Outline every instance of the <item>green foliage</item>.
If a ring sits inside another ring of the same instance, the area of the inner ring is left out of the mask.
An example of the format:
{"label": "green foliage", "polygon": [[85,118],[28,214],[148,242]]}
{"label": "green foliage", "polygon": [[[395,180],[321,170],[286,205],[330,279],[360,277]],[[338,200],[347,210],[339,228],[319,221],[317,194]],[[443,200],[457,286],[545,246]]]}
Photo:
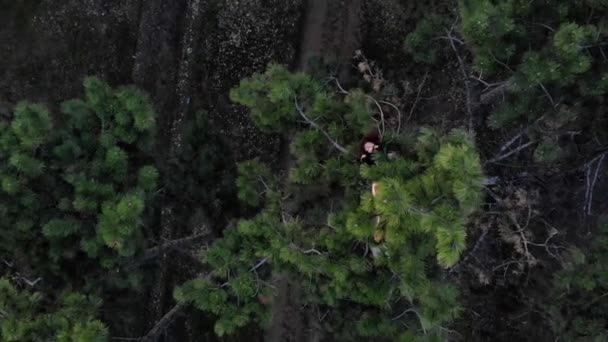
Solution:
{"label": "green foliage", "polygon": [[530,2],[525,0],[508,0],[504,1],[484,0],[461,0],[460,11],[462,22],[462,34],[474,45],[475,59],[475,67],[478,71],[488,74],[497,72],[501,67],[500,63],[513,57],[518,51],[517,41],[523,38],[526,32],[525,27],[517,20],[519,16],[528,15],[532,10]]}
{"label": "green foliage", "polygon": [[591,341],[601,341],[607,339],[606,325],[608,321],[608,256],[608,225],[604,223],[597,234],[587,255],[577,248],[570,248],[563,270],[555,274],[553,281],[553,288],[550,293],[545,306],[545,312],[551,327],[555,334],[567,340],[578,341],[586,340]]}
{"label": "green foliage", "polygon": [[[495,0],[461,0],[460,5],[462,35],[473,48],[475,61],[474,66],[487,81],[493,78],[506,82],[507,97],[489,117],[489,126],[494,129],[509,128],[519,124],[529,125],[527,132],[545,138],[534,153],[535,161],[546,166],[568,156],[554,143],[565,130],[579,130],[584,126],[584,136],[600,136],[604,115],[595,108],[603,105],[607,82],[604,76],[608,70],[606,65],[604,48],[607,36],[605,17],[608,11],[603,1],[536,1],[514,0],[499,1]],[[578,109],[566,120],[558,119],[558,126],[555,119],[573,107]]]}
{"label": "green foliage", "polygon": [[259,206],[260,202],[261,194],[268,190],[269,190],[267,182],[271,179],[271,172],[266,166],[256,161],[250,161],[239,164],[238,171],[239,176],[237,178],[236,182],[238,190],[238,195],[239,199],[251,206]]}
{"label": "green foliage", "polygon": [[99,299],[76,293],[66,293],[62,295],[57,304],[53,305],[53,309],[49,311],[49,306],[43,303],[43,296],[39,293],[29,293],[24,291],[20,292],[6,278],[0,278],[0,341],[39,341],[44,342],[52,340],[66,342],[99,342],[108,340],[108,330],[103,323],[96,319],[101,303]]}
{"label": "green foliage", "polygon": [[424,18],[418,22],[415,30],[407,35],[405,42],[405,49],[413,58],[415,62],[430,64],[434,64],[437,62],[438,56],[439,43],[436,38],[441,31],[441,22],[439,18],[435,17],[431,17],[429,18]]}
{"label": "green foliage", "polygon": [[534,153],[534,158],[536,162],[541,163],[548,164],[552,163],[556,161],[561,157],[562,151],[559,146],[559,144],[551,139],[544,139],[539,145],[536,149]]}
{"label": "green foliage", "polygon": [[156,188],[159,172],[151,165],[154,134],[154,112],[148,96],[133,87],[112,88],[96,78],[86,78],[85,83],[85,100],[76,99],[63,102],[60,113],[51,115],[44,106],[22,102],[15,107],[14,115],[9,121],[0,123],[0,177],[1,181],[0,204],[4,210],[0,230],[3,238],[0,244],[0,252],[9,256],[17,250],[28,250],[26,263],[33,266],[37,274],[67,275],[59,271],[76,262],[81,268],[94,270],[97,262],[107,268],[116,267],[120,257],[133,256],[137,249],[145,207]]}
{"label": "green foliage", "polygon": [[[446,268],[456,263],[465,247],[467,218],[478,208],[482,198],[482,172],[478,154],[470,137],[464,130],[455,130],[444,136],[431,129],[424,128],[412,139],[400,136],[386,137],[391,150],[376,152],[376,165],[358,165],[357,158],[337,150],[319,128],[326,129],[331,139],[355,147],[369,128],[369,106],[367,94],[355,90],[342,99],[332,96],[319,84],[302,74],[290,74],[281,67],[271,65],[267,72],[243,81],[232,93],[232,99],[249,107],[256,122],[265,129],[294,131],[291,151],[295,164],[286,181],[279,181],[264,164],[254,160],[240,164],[237,185],[239,198],[249,204],[261,208],[257,215],[237,222],[225,230],[223,238],[215,241],[203,254],[202,259],[210,273],[186,283],[175,291],[176,301],[193,303],[197,308],[217,316],[215,331],[218,335],[230,334],[248,324],[267,325],[270,313],[270,302],[274,289],[271,285],[273,274],[279,271],[300,284],[304,303],[330,312],[322,327],[337,340],[353,340],[376,337],[393,338],[403,331],[403,324],[407,324],[415,335],[424,333],[439,338],[444,334],[440,328],[459,315],[458,292],[439,278],[440,266]],[[309,196],[310,200],[301,206],[286,202],[290,196]],[[301,123],[297,107],[301,105],[305,115],[320,126]],[[319,195],[311,195],[315,188],[327,189]],[[376,185],[376,196],[371,193],[371,183]],[[354,330],[351,321],[358,318],[359,322]]]}
{"label": "green foliage", "polygon": [[352,138],[353,133],[366,133],[374,126],[369,114],[369,100],[362,91],[355,90],[343,101],[337,101],[329,90],[319,81],[304,73],[291,73],[281,65],[271,64],[263,74],[256,74],[249,78],[242,80],[238,87],[232,89],[229,96],[234,102],[245,106],[249,109],[254,120],[261,129],[274,132],[282,132],[296,128],[298,122],[305,121],[298,113],[296,103],[302,108],[309,120],[316,122],[321,127],[334,127],[345,139]]}
{"label": "green foliage", "polygon": [[[209,127],[207,113],[200,111],[189,114],[182,122],[178,131],[182,136],[181,148],[172,150],[166,162],[160,164],[160,175],[164,186],[163,191],[175,206],[174,215],[177,225],[188,226],[197,211],[203,212],[205,216],[211,219],[220,221],[230,216],[231,204],[237,201],[234,195],[234,182],[236,167],[230,150],[219,134]],[[146,178],[155,176],[149,169]],[[141,179],[138,183],[143,186]]]}

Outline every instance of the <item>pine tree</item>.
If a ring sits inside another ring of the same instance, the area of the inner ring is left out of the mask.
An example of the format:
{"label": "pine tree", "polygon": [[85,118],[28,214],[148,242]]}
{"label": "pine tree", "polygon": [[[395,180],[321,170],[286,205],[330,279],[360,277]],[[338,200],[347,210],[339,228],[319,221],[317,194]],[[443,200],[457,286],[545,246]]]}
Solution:
{"label": "pine tree", "polygon": [[132,87],[112,88],[96,78],[88,78],[84,81],[85,99],[66,100],[61,106],[61,113],[51,114],[44,106],[22,102],[16,106],[12,119],[0,123],[0,176],[2,188],[0,192],[0,210],[2,214],[0,252],[12,259],[12,254],[21,250],[28,250],[27,264],[35,267],[35,272],[41,276],[49,272],[54,276],[70,277],[60,270],[75,262],[94,271],[96,264],[108,269],[118,266],[121,257],[132,257],[141,246],[140,234],[146,206],[155,190],[159,175],[152,160],[155,115],[147,95]]}
{"label": "pine tree", "polygon": [[591,245],[588,253],[584,254],[579,248],[572,247],[566,255],[566,261],[562,270],[556,273],[553,279],[553,286],[544,303],[544,312],[552,329],[555,334],[569,340],[581,340],[598,341],[605,340],[608,336],[606,329],[608,322],[608,298],[606,294],[608,290],[608,224],[600,224],[600,230]]}
{"label": "pine tree", "polygon": [[[261,128],[294,136],[290,148],[295,164],[286,181],[277,178],[266,165],[256,160],[240,164],[237,185],[239,198],[250,205],[260,207],[259,213],[248,219],[242,219],[226,229],[223,236],[204,252],[202,260],[208,272],[176,289],[175,298],[181,302],[191,302],[198,308],[217,317],[215,330],[218,335],[231,334],[241,327],[254,323],[263,326],[269,322],[270,302],[274,290],[270,283],[273,272],[284,272],[301,284],[304,302],[332,312],[322,326],[338,341],[376,337],[393,338],[404,331],[401,322],[407,322],[414,335],[442,336],[441,327],[455,318],[459,312],[456,288],[439,280],[440,267],[447,268],[456,263],[465,247],[467,218],[479,207],[482,196],[482,173],[479,158],[472,140],[465,131],[455,130],[444,136],[429,128],[401,135],[385,134],[387,150],[376,152],[374,165],[359,166],[354,151],[361,138],[374,124],[369,113],[369,98],[361,91],[353,91],[343,98],[336,96],[320,82],[304,74],[293,74],[274,64],[266,72],[242,81],[231,93],[233,100],[246,105]],[[290,192],[307,204],[293,208],[285,202]],[[355,330],[349,322],[359,321]],[[347,323],[344,319],[346,312],[351,319]]]}
{"label": "pine tree", "polygon": [[431,16],[430,18],[425,18],[418,22],[414,31],[408,34],[405,40],[405,49],[413,58],[415,62],[430,64],[436,63],[438,58],[438,52],[440,44],[436,38],[441,28],[441,22],[440,18]]}
{"label": "pine tree", "polygon": [[6,278],[0,278],[0,341],[43,341],[88,342],[107,341],[108,329],[102,322],[96,319],[101,303],[99,299],[72,292],[62,294],[58,302],[50,307],[40,293],[30,293],[23,291],[18,291]]}
{"label": "pine tree", "polygon": [[[595,1],[545,1],[541,2],[516,0],[501,1],[489,0],[464,0],[459,3],[462,20],[461,30],[464,37],[473,48],[476,69],[483,73],[483,78],[493,84],[493,79],[505,82],[507,93],[506,100],[491,114],[488,124],[495,129],[509,128],[521,124],[529,126],[527,132],[533,136],[541,136],[547,141],[557,141],[562,131],[589,127],[590,131],[582,134],[593,136],[601,135],[600,127],[604,119],[594,108],[602,105],[606,82],[604,76],[607,71],[603,48],[607,36],[604,20],[608,8]],[[540,143],[534,155],[540,166],[547,166],[564,158],[575,157],[558,148],[551,148],[550,143]],[[578,106],[577,116],[556,127],[554,118],[567,107]]]}

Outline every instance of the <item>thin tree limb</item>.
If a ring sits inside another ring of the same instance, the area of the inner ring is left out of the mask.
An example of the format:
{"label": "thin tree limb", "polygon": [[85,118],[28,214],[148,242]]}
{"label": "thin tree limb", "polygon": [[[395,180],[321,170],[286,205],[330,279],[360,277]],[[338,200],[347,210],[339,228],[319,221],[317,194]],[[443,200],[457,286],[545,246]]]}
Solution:
{"label": "thin tree limb", "polygon": [[414,308],[410,308],[404,311],[400,314],[390,319],[394,321],[402,317],[408,313],[411,312],[415,314],[418,318],[420,322],[421,327],[425,336],[427,333],[427,332],[424,326],[422,318],[418,312]]}
{"label": "thin tree limb", "polygon": [[[408,116],[407,121],[408,123],[411,119],[415,109],[419,101],[421,92],[427,79],[428,74],[428,70],[424,76],[422,82],[419,84],[416,97],[414,102],[410,110]],[[401,128],[401,116],[399,116],[399,120],[398,124],[397,133],[399,133]]]}
{"label": "thin tree limb", "polygon": [[177,303],[174,307],[163,316],[146,335],[138,339],[138,341],[145,342],[151,341],[155,341],[158,336],[162,332],[170,326],[173,322],[178,314],[179,314],[187,307],[187,303]]}
{"label": "thin tree limb", "polygon": [[152,259],[156,258],[162,251],[172,250],[185,247],[191,245],[205,237],[211,239],[215,238],[211,234],[207,233],[199,234],[183,238],[169,241],[157,246],[145,250],[143,254],[138,261],[137,264],[140,264]]}
{"label": "thin tree limb", "polygon": [[303,110],[303,109],[298,102],[296,97],[296,99],[294,99],[295,105],[296,108],[301,117],[312,127],[318,130],[331,142],[333,146],[341,152],[345,154],[349,153],[347,149],[343,147],[339,144],[324,130],[315,122],[306,116],[306,115]]}
{"label": "thin tree limb", "polygon": [[268,260],[268,257],[266,257],[264,258],[254,266],[250,269],[250,272],[254,272],[260,267],[265,264]]}
{"label": "thin tree limb", "polygon": [[533,140],[523,145],[522,145],[515,149],[505,154],[496,157],[492,159],[485,162],[485,164],[495,163],[502,160],[507,158],[512,155],[536,143],[537,142]]}
{"label": "thin tree limb", "polygon": [[[598,156],[591,161],[586,165],[586,191],[584,205],[584,211],[586,215],[591,215],[592,201],[595,187],[599,174],[599,172],[605,159],[607,152],[605,152],[599,156]],[[595,171],[592,171],[594,163],[595,165]],[[593,179],[591,176],[593,173]]]}
{"label": "thin tree limb", "polygon": [[539,83],[540,86],[548,98],[550,102],[554,108],[556,107],[556,103],[554,101],[552,97],[548,91],[542,83]]}

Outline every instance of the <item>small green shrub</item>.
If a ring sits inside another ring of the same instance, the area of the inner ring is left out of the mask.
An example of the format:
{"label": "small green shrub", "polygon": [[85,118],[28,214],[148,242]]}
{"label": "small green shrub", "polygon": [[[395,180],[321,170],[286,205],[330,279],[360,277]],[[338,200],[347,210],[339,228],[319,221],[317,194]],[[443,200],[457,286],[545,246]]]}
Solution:
{"label": "small green shrub", "polygon": [[405,40],[405,51],[413,57],[414,61],[427,64],[436,64],[438,57],[438,52],[440,47],[440,43],[436,38],[443,33],[441,31],[442,28],[440,19],[436,17],[432,17],[430,18],[424,18],[418,22],[414,31],[408,34]]}

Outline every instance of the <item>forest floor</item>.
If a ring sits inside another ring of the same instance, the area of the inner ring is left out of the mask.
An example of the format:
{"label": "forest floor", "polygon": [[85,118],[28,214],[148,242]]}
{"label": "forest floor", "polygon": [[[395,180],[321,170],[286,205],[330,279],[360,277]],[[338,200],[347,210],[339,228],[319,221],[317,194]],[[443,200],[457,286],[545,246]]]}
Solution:
{"label": "forest floor", "polygon": [[[465,47],[453,48],[446,39],[438,65],[424,68],[412,63],[402,48],[403,38],[427,12],[455,18],[456,5],[453,1],[361,0],[249,0],[240,2],[203,0],[114,0],[64,0],[0,0],[0,103],[0,116],[9,114],[12,107],[21,100],[41,102],[55,109],[61,100],[80,96],[84,76],[97,75],[114,85],[135,84],[149,93],[159,114],[159,136],[157,159],[162,160],[181,144],[177,127],[184,118],[199,110],[206,111],[214,129],[223,136],[234,152],[234,162],[258,157],[277,166],[277,172],[289,169],[289,159],[281,137],[258,132],[246,111],[229,103],[228,92],[240,79],[262,70],[270,61],[286,64],[296,70],[316,72],[320,60],[346,86],[366,86],[357,72],[352,59],[358,49],[381,71],[383,80],[397,89],[405,117],[404,126],[430,124],[443,132],[462,125],[474,131],[484,160],[491,159],[503,143],[513,137],[513,132],[494,133],[483,127],[492,106],[482,101],[483,85],[475,82],[462,72],[459,58],[469,65],[471,57]],[[479,217],[469,233],[469,250],[467,262],[447,275],[461,284],[466,311],[458,326],[464,340],[543,340],[543,331],[535,331],[535,324],[540,318],[534,312],[533,300],[557,265],[542,249],[533,252],[541,262],[535,267],[518,263],[500,266],[518,256],[500,234],[498,222]],[[542,219],[563,233],[561,240],[582,241],[595,226],[595,215],[608,212],[608,184],[602,179],[597,183],[594,216],[583,215],[580,204],[586,187],[583,177],[584,159],[564,173],[541,171],[530,164],[530,154],[519,157],[516,163],[502,163],[486,167],[487,175],[499,178],[499,185],[492,190],[499,195],[517,197],[521,205],[543,213]],[[196,273],[196,267],[172,253],[163,253],[142,293],[111,302],[104,313],[107,319],[115,321],[113,333],[119,336],[141,336],[173,306],[172,288]],[[280,283],[273,314],[277,318],[265,336],[271,341],[317,341],[323,338],[314,331],[314,322],[295,300],[298,286],[283,279]],[[176,227],[172,221],[172,204],[167,200],[157,241],[180,238],[194,232],[195,227]],[[179,321],[174,335],[165,337],[166,341],[194,340],[195,332],[208,327],[192,318]],[[531,223],[532,236],[541,241],[547,236],[546,225],[539,219]],[[197,338],[212,341],[216,338],[211,332]],[[249,334],[239,338],[249,341],[255,340]],[[262,332],[255,339],[264,339]]]}

